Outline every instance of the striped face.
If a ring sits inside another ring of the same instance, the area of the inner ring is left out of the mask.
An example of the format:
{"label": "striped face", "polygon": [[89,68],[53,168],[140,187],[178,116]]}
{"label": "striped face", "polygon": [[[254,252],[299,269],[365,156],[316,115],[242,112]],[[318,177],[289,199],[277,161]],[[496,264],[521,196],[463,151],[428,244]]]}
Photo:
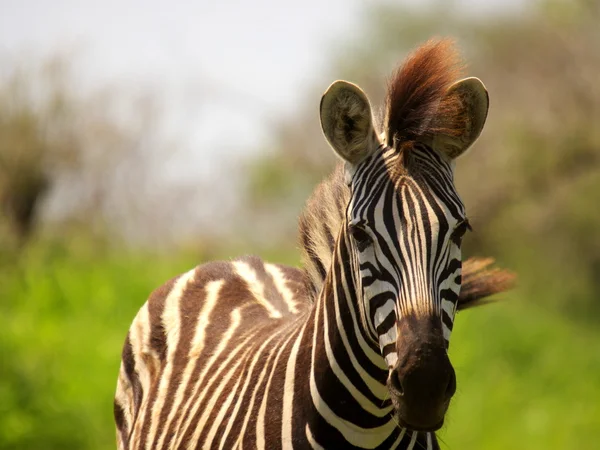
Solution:
{"label": "striped face", "polygon": [[450,338],[461,281],[461,240],[469,226],[465,216],[464,207],[455,190],[452,178],[452,166],[433,151],[423,146],[411,150],[410,159],[411,171],[397,170],[400,157],[396,151],[382,146],[381,150],[360,164],[352,176],[352,196],[347,212],[348,229],[359,269],[359,282],[368,325],[380,344],[381,351],[390,369],[394,368],[398,361],[398,347],[402,346],[399,325],[404,318],[421,319],[433,319],[438,321],[446,349]]}
{"label": "striped face", "polygon": [[452,165],[430,148],[418,144],[403,153],[381,146],[380,150],[356,166],[351,183],[351,198],[347,211],[348,231],[354,258],[357,292],[368,327],[377,340],[389,370],[387,384],[396,422],[402,427],[414,430],[433,431],[441,427],[452,396],[456,389],[456,377],[447,353],[461,281],[461,241],[468,227],[463,205],[455,190],[452,178]]}
{"label": "striped face", "polygon": [[405,317],[434,317],[439,320],[446,347],[449,341],[460,287],[461,253],[460,247],[463,236],[469,227],[461,200],[456,192],[452,178],[452,166],[433,151],[423,146],[411,150],[410,163],[414,168],[408,173],[397,170],[399,155],[394,150],[382,147],[381,151],[364,161],[357,169],[352,178],[352,196],[348,210],[348,230],[351,235],[360,272],[360,282],[366,314],[373,333],[377,338],[388,366],[392,369],[397,361],[398,323]]}

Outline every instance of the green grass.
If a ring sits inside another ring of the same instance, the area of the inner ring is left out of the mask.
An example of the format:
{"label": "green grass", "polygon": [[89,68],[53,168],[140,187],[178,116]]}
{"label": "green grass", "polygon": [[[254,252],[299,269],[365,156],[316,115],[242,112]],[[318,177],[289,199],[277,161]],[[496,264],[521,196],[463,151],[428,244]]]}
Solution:
{"label": "green grass", "polygon": [[162,282],[194,264],[191,257],[172,260],[145,255],[111,255],[92,248],[71,248],[68,253],[60,247],[37,248],[23,256],[17,266],[7,267],[0,273],[0,349],[7,362],[2,364],[0,383],[0,448],[114,448],[114,435],[112,421],[112,404],[121,347],[130,322],[150,292]]}
{"label": "green grass", "polygon": [[[114,449],[112,402],[122,342],[133,317],[150,292],[161,283],[201,261],[198,255],[175,255],[171,258],[146,254],[117,254],[80,243],[67,247],[49,244],[35,246],[22,255],[17,264],[3,261],[0,269],[0,449]],[[507,448],[554,449],[592,449],[600,426],[600,335],[591,328],[583,328],[532,303],[521,301],[516,293],[499,303],[458,314],[451,351],[458,378],[458,391],[441,436],[448,449],[503,449]],[[288,261],[294,260],[294,255],[289,254],[281,255]]]}
{"label": "green grass", "polygon": [[458,393],[449,413],[446,428],[441,435],[449,449],[500,449],[513,448],[544,449],[597,449],[597,434],[600,428],[600,336],[597,331],[574,324],[555,314],[520,300],[517,293],[507,297],[507,301],[462,313],[457,317],[451,347],[451,356],[458,376]]}

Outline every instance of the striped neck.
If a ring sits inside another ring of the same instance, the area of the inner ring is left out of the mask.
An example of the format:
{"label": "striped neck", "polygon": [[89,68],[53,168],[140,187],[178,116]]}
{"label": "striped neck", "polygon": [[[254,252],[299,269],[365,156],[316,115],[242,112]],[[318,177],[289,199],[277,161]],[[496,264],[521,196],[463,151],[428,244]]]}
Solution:
{"label": "striped neck", "polygon": [[321,291],[316,299],[307,324],[312,331],[311,370],[308,390],[317,413],[308,418],[306,433],[314,448],[343,448],[351,445],[360,448],[403,449],[418,448],[433,449],[438,447],[433,433],[414,433],[398,427],[393,418],[393,409],[386,384],[388,373],[386,362],[380,352],[379,345],[367,326],[361,298],[356,292],[355,273],[355,264],[345,226],[341,226],[331,257],[331,263],[325,277]]}

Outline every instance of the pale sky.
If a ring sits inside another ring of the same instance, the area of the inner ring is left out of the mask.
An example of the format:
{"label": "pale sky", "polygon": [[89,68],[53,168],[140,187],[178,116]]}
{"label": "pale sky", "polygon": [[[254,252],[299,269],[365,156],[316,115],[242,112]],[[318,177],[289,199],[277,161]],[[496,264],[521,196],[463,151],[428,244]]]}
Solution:
{"label": "pale sky", "polygon": [[[193,119],[188,117],[190,129],[179,130],[200,143],[214,142],[224,133],[235,129],[237,134],[255,143],[262,137],[260,118],[263,114],[277,115],[281,110],[292,110],[305,86],[327,57],[327,43],[348,32],[358,18],[361,2],[354,0],[338,0],[290,2],[269,0],[173,1],[151,0],[0,0],[0,52],[11,55],[24,51],[28,54],[50,54],[57,50],[76,48],[85,82],[141,85],[152,84],[174,109],[182,108],[181,101],[189,102],[189,96],[206,94],[201,87],[208,84],[244,97],[239,106],[232,99],[225,102],[216,99],[212,112],[211,126],[205,138],[194,136]],[[197,103],[206,102],[206,98],[199,98]]]}

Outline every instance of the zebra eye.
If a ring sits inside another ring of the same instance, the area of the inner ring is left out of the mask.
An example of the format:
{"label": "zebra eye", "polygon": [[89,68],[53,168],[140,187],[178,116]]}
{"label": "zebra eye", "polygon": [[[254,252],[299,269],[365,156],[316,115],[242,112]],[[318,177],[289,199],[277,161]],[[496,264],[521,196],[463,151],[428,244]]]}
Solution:
{"label": "zebra eye", "polygon": [[465,219],[457,225],[452,233],[450,238],[452,242],[459,246],[461,245],[464,236],[467,230],[473,231],[467,219]]}
{"label": "zebra eye", "polygon": [[349,231],[356,243],[357,249],[361,252],[365,250],[368,246],[372,244],[372,238],[364,229],[359,226],[354,225],[350,227]]}

